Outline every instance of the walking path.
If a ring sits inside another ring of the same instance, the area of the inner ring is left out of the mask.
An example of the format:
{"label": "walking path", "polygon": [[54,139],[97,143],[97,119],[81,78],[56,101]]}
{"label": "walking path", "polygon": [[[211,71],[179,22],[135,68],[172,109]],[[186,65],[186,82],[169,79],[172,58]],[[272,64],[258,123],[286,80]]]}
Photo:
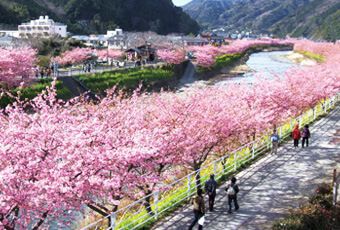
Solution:
{"label": "walking path", "polygon": [[[311,128],[311,134],[310,147],[304,149],[300,148],[296,150],[292,147],[293,143],[290,142],[279,148],[278,155],[268,155],[252,165],[252,166],[236,175],[240,188],[240,192],[238,198],[240,207],[239,211],[232,214],[227,214],[227,200],[223,185],[217,192],[215,212],[207,212],[204,229],[214,230],[253,229],[270,229],[274,221],[288,213],[290,208],[294,208],[305,202],[309,195],[313,193],[318,184],[331,179],[332,175],[332,170],[337,167],[340,170],[340,143],[339,139],[340,131],[340,108],[336,108],[330,115],[314,124]],[[193,218],[192,207],[188,205],[177,211],[152,228],[156,230],[187,229]]]}

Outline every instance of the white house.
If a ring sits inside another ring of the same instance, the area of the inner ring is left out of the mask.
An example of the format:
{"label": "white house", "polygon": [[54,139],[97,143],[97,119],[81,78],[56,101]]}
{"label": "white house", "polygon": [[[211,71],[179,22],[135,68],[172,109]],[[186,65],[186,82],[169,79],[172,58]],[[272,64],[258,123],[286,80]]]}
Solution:
{"label": "white house", "polygon": [[86,46],[91,47],[107,47],[110,49],[116,49],[120,50],[127,49],[127,36],[123,31],[122,29],[117,29],[113,31],[107,31],[107,34],[103,34],[81,35],[76,35],[71,37],[76,40],[83,41]]}
{"label": "white house", "polygon": [[31,20],[30,22],[26,23],[22,23],[22,24],[18,26],[19,35],[22,37],[48,37],[58,35],[62,37],[66,37],[67,35],[67,25],[55,22],[47,16],[40,16],[39,19],[35,20]]}
{"label": "white house", "polygon": [[107,39],[107,44],[109,49],[117,49],[122,50],[127,48],[127,35],[123,33],[123,30],[121,29],[116,29],[113,31],[107,31],[107,34],[105,35]]}

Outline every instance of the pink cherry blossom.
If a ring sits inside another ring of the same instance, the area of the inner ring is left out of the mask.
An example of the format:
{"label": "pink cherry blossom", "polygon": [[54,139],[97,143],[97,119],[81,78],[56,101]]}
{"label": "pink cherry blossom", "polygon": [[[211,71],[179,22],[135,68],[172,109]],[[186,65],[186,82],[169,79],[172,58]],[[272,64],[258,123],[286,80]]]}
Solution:
{"label": "pink cherry blossom", "polygon": [[0,84],[3,83],[9,86],[17,86],[21,82],[26,82],[32,79],[34,75],[33,71],[33,67],[36,61],[36,51],[31,48],[16,48],[10,49],[4,48],[0,48]]}
{"label": "pink cherry blossom", "polygon": [[74,49],[67,51],[63,53],[59,56],[53,59],[61,65],[65,65],[78,64],[90,59],[91,59],[94,54],[94,50],[93,50],[89,48],[74,48]]}
{"label": "pink cherry blossom", "polygon": [[160,59],[169,64],[178,64],[182,63],[185,59],[185,51],[178,49],[174,50],[168,49],[160,49],[158,50],[157,51],[157,55],[159,58]]}

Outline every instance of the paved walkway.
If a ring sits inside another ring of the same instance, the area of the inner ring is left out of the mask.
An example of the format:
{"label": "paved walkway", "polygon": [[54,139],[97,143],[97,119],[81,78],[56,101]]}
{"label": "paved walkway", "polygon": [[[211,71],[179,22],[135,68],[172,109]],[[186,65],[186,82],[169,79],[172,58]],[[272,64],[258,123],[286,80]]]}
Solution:
{"label": "paved walkway", "polygon": [[[240,192],[238,197],[240,208],[238,212],[231,214],[227,214],[227,202],[226,195],[224,191],[225,185],[218,189],[215,211],[206,213],[206,221],[204,229],[214,230],[253,229],[271,229],[273,221],[285,215],[290,208],[294,208],[305,202],[309,195],[313,193],[318,184],[332,177],[332,170],[336,167],[340,170],[340,143],[339,139],[340,131],[340,109],[339,107],[326,118],[319,121],[311,127],[311,139],[310,147],[303,149],[301,148],[294,150],[291,142],[279,148],[278,155],[273,156],[269,155],[263,158],[236,176],[239,180]],[[154,227],[155,230],[187,229],[193,217],[192,211],[192,207],[187,205],[170,216],[165,220]]]}

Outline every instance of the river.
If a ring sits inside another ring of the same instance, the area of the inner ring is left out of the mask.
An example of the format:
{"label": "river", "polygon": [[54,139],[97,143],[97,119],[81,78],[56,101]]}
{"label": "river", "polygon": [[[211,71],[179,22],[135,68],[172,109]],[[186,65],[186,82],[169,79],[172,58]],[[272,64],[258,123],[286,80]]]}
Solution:
{"label": "river", "polygon": [[218,75],[212,79],[207,81],[196,81],[190,84],[185,85],[178,91],[181,92],[195,88],[199,88],[204,87],[207,85],[216,85],[221,86],[232,83],[237,83],[244,84],[242,83],[251,84],[255,80],[254,75],[260,74],[266,77],[270,77],[274,75],[281,75],[291,68],[299,68],[300,66],[287,58],[286,56],[292,53],[292,51],[273,51],[271,52],[262,52],[251,54],[247,62],[244,64],[248,66],[250,71],[246,73],[242,74],[238,76],[230,77],[230,75],[226,75],[222,74]]}

